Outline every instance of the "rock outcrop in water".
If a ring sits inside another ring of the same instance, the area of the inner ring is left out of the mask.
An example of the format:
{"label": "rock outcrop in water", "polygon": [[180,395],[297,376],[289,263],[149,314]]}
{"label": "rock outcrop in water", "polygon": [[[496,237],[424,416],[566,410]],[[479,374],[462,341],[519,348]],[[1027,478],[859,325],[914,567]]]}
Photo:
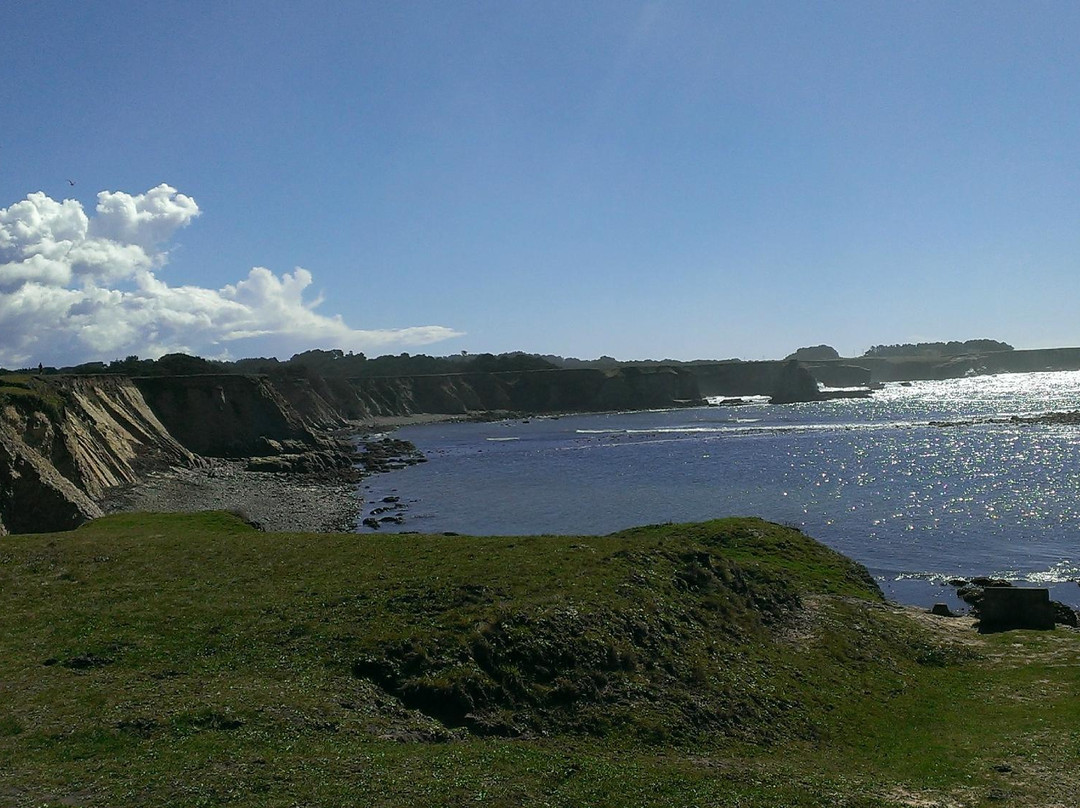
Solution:
{"label": "rock outcrop in water", "polygon": [[786,363],[770,399],[769,404],[784,404],[819,401],[822,397],[817,382],[812,373],[795,359],[791,359]]}

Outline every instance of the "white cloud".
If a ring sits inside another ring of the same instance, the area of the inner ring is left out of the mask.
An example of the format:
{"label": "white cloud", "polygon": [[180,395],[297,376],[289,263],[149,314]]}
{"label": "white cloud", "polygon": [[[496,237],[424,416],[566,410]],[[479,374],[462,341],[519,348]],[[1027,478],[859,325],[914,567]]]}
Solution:
{"label": "white cloud", "polygon": [[217,290],[194,286],[171,286],[154,274],[168,259],[163,244],[200,214],[196,201],[163,184],[139,195],[106,191],[99,193],[95,216],[91,219],[76,200],[57,202],[40,191],[0,211],[0,365],[15,366],[41,361],[58,366],[135,355],[152,358],[175,350],[207,356],[282,355],[317,347],[369,352],[393,346],[420,346],[461,335],[443,326],[425,326],[388,330],[358,330],[347,325],[339,315],[327,316],[316,311],[323,298],[304,299],[314,280],[304,267],[279,276],[264,267],[251,268],[246,278]]}
{"label": "white cloud", "polygon": [[176,230],[186,225],[200,213],[194,200],[163,183],[143,194],[134,196],[121,192],[104,191],[98,194],[97,215],[91,224],[91,234],[113,241],[139,245],[147,249],[151,249],[170,238]]}

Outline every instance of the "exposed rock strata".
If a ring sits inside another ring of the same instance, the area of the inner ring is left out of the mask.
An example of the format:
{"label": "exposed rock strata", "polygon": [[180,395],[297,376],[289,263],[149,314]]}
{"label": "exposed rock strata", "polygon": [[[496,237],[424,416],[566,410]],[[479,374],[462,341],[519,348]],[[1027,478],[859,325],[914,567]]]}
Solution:
{"label": "exposed rock strata", "polygon": [[201,455],[238,458],[259,454],[265,445],[264,439],[293,440],[315,448],[319,441],[306,420],[265,377],[244,375],[208,374],[176,377],[141,377],[133,380],[147,402],[173,436],[191,451]]}
{"label": "exposed rock strata", "polygon": [[39,380],[24,383],[25,393],[6,396],[0,411],[0,523],[5,531],[20,532],[70,529],[102,512],[95,501],[109,488],[138,481],[148,468],[197,465],[202,461],[176,441],[154,415],[130,380],[118,377],[64,377],[46,382]]}
{"label": "exposed rock strata", "polygon": [[[724,376],[733,395],[775,376],[776,363],[733,363],[718,371],[661,366],[606,369],[583,368],[358,379],[326,379],[308,372],[287,372],[273,376],[209,374],[128,379],[116,376],[52,376],[35,378],[36,393],[8,377],[15,393],[0,397],[6,403],[0,429],[0,520],[5,530],[38,531],[71,527],[100,513],[99,503],[108,493],[136,484],[152,470],[206,466],[205,457],[243,460],[243,474],[322,476],[347,483],[358,465],[375,472],[417,460],[406,453],[380,456],[381,448],[356,456],[352,443],[331,437],[333,429],[358,429],[376,419],[427,414],[462,417],[495,412],[540,413],[648,409],[703,403],[702,383],[711,371]],[[207,508],[223,498],[210,495]]]}
{"label": "exposed rock strata", "polygon": [[11,428],[6,419],[0,426],[0,534],[67,530],[101,514],[101,510],[89,496],[61,474],[47,458],[27,445],[20,434]]}

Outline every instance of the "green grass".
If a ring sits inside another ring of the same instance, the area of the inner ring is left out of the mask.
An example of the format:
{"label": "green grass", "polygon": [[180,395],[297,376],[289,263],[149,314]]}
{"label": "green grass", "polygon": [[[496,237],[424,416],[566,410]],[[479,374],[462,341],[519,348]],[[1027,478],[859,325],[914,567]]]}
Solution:
{"label": "green grass", "polygon": [[0,406],[8,405],[17,407],[28,413],[43,410],[57,420],[63,411],[64,400],[55,383],[38,376],[27,374],[0,373]]}
{"label": "green grass", "polygon": [[939,629],[883,602],[862,569],[792,529],[749,518],[640,528],[604,537],[502,537],[264,534],[223,513],[188,515],[119,514],[69,533],[2,538],[0,551],[0,805],[554,805],[1068,805],[1074,800],[1080,754],[1080,635],[1065,630],[987,635]]}

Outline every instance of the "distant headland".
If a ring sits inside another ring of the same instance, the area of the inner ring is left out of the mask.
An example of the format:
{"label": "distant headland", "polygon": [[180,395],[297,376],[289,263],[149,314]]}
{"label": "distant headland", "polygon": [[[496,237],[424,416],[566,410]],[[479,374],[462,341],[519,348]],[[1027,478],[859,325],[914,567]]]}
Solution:
{"label": "distant headland", "polygon": [[[513,415],[657,409],[743,401],[746,397],[766,397],[778,404],[867,395],[886,382],[972,377],[989,373],[1080,370],[1080,348],[1020,350],[993,340],[872,347],[863,356],[844,358],[827,345],[800,348],[784,360],[619,361],[609,357],[583,360],[518,352],[440,357],[403,354],[373,358],[337,350],[311,350],[286,359],[254,358],[225,363],[177,353],[150,360],[137,357],[58,368],[0,371],[0,533],[66,529],[123,504],[123,493],[145,489],[149,471],[188,469],[188,488],[208,491],[209,505],[231,507],[250,506],[249,488],[264,492],[264,509],[252,520],[281,528],[337,529],[355,519],[355,508],[345,503],[358,474],[417,461],[409,446],[377,441],[355,443],[354,435],[391,423],[420,418],[488,419]],[[300,479],[323,492],[322,498],[302,496]]]}

